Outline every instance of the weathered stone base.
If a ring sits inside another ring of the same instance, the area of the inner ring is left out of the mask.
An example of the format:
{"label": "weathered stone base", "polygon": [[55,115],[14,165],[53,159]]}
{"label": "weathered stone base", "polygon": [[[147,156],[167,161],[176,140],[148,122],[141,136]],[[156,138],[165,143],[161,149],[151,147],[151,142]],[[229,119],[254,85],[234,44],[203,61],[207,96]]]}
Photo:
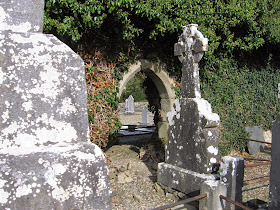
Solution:
{"label": "weathered stone base", "polygon": [[226,184],[221,181],[217,181],[209,180],[203,183],[201,187],[201,194],[206,193],[208,194],[207,197],[199,201],[199,209],[216,210],[228,210],[228,208],[226,206],[226,201],[221,199],[220,196],[220,195],[227,196],[227,188]]}
{"label": "weathered stone base", "polygon": [[0,209],[19,209],[23,210],[38,209],[111,209],[111,192],[107,166],[101,150],[96,145],[89,143],[83,143],[79,144],[70,144],[58,146],[44,147],[39,148],[31,153],[26,153],[25,150],[8,149],[7,152],[2,150],[0,154]]}
{"label": "weathered stone base", "polygon": [[202,183],[207,180],[214,180],[217,178],[213,175],[209,174],[202,174],[192,171],[175,166],[170,164],[164,163],[159,163],[158,166],[157,182],[171,187],[177,190],[187,194],[200,190],[201,188]]}

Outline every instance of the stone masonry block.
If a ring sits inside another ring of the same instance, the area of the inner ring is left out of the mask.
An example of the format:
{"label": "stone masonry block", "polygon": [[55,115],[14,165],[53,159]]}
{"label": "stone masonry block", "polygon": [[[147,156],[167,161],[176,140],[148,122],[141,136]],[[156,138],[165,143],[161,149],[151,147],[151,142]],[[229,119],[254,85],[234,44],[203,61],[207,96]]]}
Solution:
{"label": "stone masonry block", "polygon": [[33,147],[53,145],[59,143],[79,142],[88,140],[88,130],[87,101],[85,77],[83,64],[83,60],[68,47],[52,35],[48,35],[36,33],[14,33],[7,31],[0,31],[0,109],[1,115],[0,128],[1,126],[0,135],[2,142],[0,149],[8,149],[12,146],[16,146],[20,149],[32,149]]}
{"label": "stone masonry block", "polygon": [[[247,127],[246,129],[248,133],[249,131],[250,136],[248,137],[251,139],[262,141],[265,141],[263,133],[263,130],[261,126],[255,126],[253,127]],[[265,145],[266,144],[252,141],[249,141],[248,144],[248,149],[250,154],[255,154],[259,152],[263,152],[264,150]]]}
{"label": "stone masonry block", "polygon": [[91,143],[83,143],[81,144],[73,144],[65,146],[42,147],[41,151],[31,152],[31,153],[18,150],[11,154],[0,153],[0,209],[18,209],[22,210],[39,209],[111,209],[111,192],[109,187],[108,170],[102,151],[95,145]]}

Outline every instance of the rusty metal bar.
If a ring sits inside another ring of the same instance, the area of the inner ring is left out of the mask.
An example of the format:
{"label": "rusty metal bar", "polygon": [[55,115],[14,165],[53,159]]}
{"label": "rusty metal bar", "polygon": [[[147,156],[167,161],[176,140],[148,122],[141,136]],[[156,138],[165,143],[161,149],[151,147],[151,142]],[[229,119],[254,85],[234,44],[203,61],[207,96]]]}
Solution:
{"label": "rusty metal bar", "polygon": [[272,160],[265,159],[251,158],[250,157],[238,156],[244,158],[246,160],[250,160],[263,161],[269,161],[269,162]]}
{"label": "rusty metal bar", "polygon": [[270,179],[270,177],[267,177],[263,178],[259,178],[261,179],[247,181],[242,184],[247,185],[248,185],[257,183],[265,181],[269,181]]}
{"label": "rusty metal bar", "polygon": [[222,195],[218,196],[222,199],[223,199],[235,205],[236,206],[237,206],[245,210],[251,210],[251,209],[245,206],[244,205],[232,200],[231,199],[226,197]]}
{"label": "rusty metal bar", "polygon": [[245,168],[252,167],[254,167],[264,165],[269,165],[272,163],[270,162],[264,162],[260,163],[254,163],[245,165]]}
{"label": "rusty metal bar", "polygon": [[273,144],[272,143],[258,140],[251,139],[240,137],[238,138],[241,139],[249,141],[253,141],[261,143],[269,144]]}
{"label": "rusty metal bar", "polygon": [[152,209],[153,210],[161,210],[171,208],[179,205],[186,204],[199,200],[203,198],[207,197],[207,193],[205,193],[194,197],[181,201],[171,204],[159,207]]}

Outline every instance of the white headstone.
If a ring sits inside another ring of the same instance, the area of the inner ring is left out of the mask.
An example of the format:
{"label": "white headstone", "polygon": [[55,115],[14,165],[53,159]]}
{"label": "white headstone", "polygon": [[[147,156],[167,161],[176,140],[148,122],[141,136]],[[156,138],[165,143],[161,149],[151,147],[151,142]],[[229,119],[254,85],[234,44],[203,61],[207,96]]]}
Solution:
{"label": "white headstone", "polygon": [[125,105],[125,114],[133,114],[134,112],[134,99],[132,95],[131,94],[128,98],[127,100],[126,98]]}

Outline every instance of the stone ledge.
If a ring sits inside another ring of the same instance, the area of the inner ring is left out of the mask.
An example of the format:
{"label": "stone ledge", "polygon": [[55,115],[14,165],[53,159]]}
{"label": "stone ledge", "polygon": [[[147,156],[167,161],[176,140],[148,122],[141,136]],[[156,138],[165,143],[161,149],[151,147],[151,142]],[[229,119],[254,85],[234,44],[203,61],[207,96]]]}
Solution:
{"label": "stone ledge", "polygon": [[201,188],[202,183],[207,180],[216,180],[216,176],[209,174],[202,174],[189,170],[178,167],[170,164],[164,163],[159,163],[158,166],[157,182],[171,187],[177,190],[187,194],[200,190]]}

